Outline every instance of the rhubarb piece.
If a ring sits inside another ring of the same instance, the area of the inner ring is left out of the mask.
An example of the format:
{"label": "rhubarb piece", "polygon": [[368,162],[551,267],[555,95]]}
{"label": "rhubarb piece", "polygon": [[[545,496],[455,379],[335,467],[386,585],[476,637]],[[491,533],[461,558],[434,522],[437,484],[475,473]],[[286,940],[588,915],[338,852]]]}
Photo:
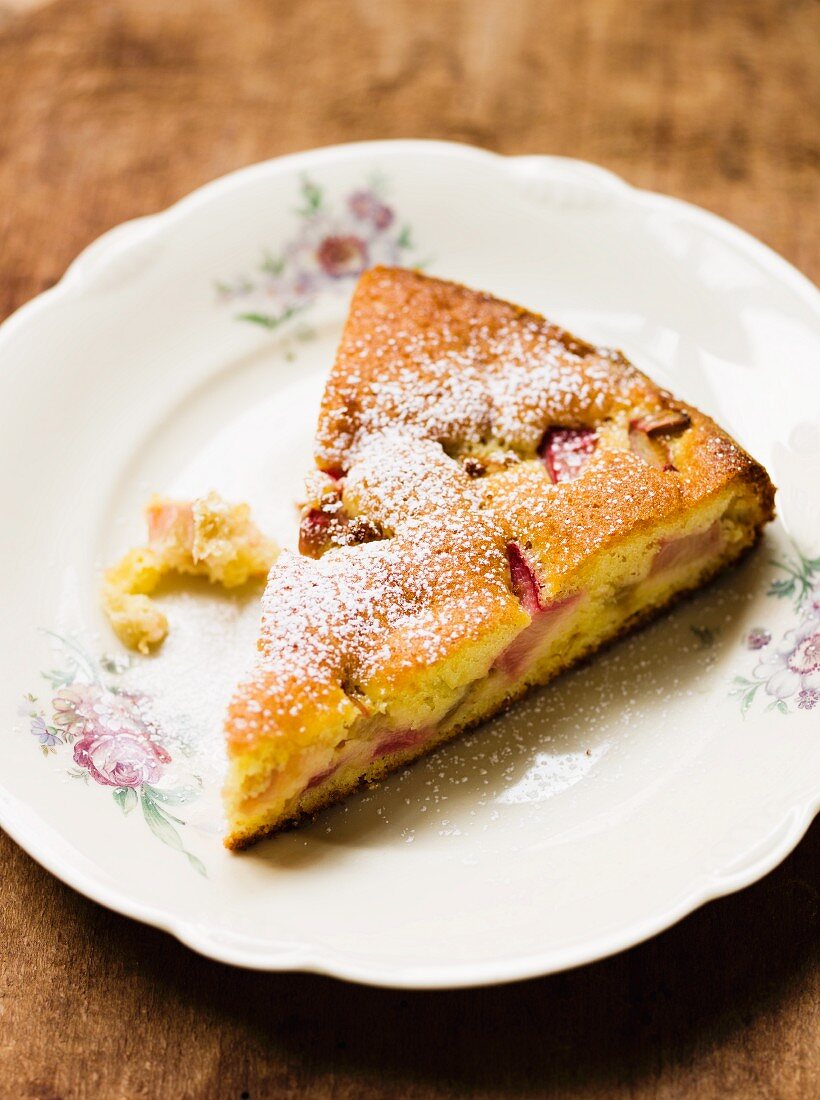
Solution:
{"label": "rhubarb piece", "polygon": [[329,548],[344,545],[356,545],[381,539],[383,534],[378,526],[363,516],[350,516],[338,502],[329,503],[325,500],[320,507],[311,507],[307,509],[300,522],[299,537],[299,551],[306,556],[319,559]]}
{"label": "rhubarb piece", "polygon": [[534,572],[525,557],[521,549],[514,541],[507,545],[506,551],[509,564],[512,590],[526,611],[534,617],[542,608],[540,592],[540,585]]}
{"label": "rhubarb piece", "polygon": [[630,423],[630,430],[641,431],[650,436],[677,434],[690,426],[691,418],[687,413],[671,409],[666,409],[653,413],[644,415],[634,419]]}
{"label": "rhubarb piece", "polygon": [[681,536],[662,540],[660,547],[653,559],[650,571],[651,576],[667,573],[679,568],[690,565],[702,559],[706,560],[718,552],[721,546],[721,534],[720,525],[716,520],[706,529]]}
{"label": "rhubarb piece", "polygon": [[375,759],[388,756],[394,753],[416,746],[431,736],[433,730],[421,728],[394,731],[389,734],[375,746],[373,755]]}
{"label": "rhubarb piece", "polygon": [[501,653],[494,663],[494,667],[503,671],[511,680],[524,673],[544,649],[548,640],[556,634],[558,629],[578,604],[581,598],[581,593],[575,593],[540,606],[535,610],[531,624]]}
{"label": "rhubarb piece", "polygon": [[671,465],[669,451],[662,441],[651,436],[641,429],[629,428],[629,441],[631,450],[650,465],[664,469]]}
{"label": "rhubarb piece", "polygon": [[102,593],[103,607],[116,634],[125,645],[145,653],[164,640],[168,631],[167,617],[150,597],[165,576],[172,573],[203,576],[230,589],[266,575],[278,552],[275,544],[265,537],[251,520],[248,504],[230,505],[213,492],[189,502],[173,501],[154,495],[146,510],[149,545],[129,551],[117,565],[106,571]]}
{"label": "rhubarb piece", "polygon": [[669,436],[674,436],[687,429],[691,424],[691,419],[688,413],[672,409],[664,409],[659,411],[639,416],[631,420],[629,426],[629,438],[631,450],[651,465],[660,467],[665,471],[677,471],[671,459],[668,443]]}
{"label": "rhubarb piece", "polygon": [[334,516],[330,513],[320,508],[310,508],[303,516],[300,522],[298,547],[301,554],[314,558],[319,558],[333,543],[331,528],[335,521]]}
{"label": "rhubarb piece", "polygon": [[597,438],[595,429],[551,428],[545,433],[538,452],[549,474],[550,478],[554,483],[570,481],[580,476],[584,467],[594,451],[597,443]]}

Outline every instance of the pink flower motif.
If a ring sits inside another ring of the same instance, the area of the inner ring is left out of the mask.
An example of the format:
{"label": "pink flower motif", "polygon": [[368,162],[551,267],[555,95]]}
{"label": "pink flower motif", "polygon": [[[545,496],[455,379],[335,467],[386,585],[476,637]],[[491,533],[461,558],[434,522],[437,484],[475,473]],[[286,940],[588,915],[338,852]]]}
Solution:
{"label": "pink flower motif", "polygon": [[747,635],[746,640],[746,645],[749,650],[759,650],[766,647],[771,641],[772,636],[770,631],[764,628],[757,627],[752,629]]}
{"label": "pink flower motif", "polygon": [[362,221],[369,221],[377,231],[382,231],[389,227],[394,219],[394,214],[391,208],[385,204],[370,190],[363,189],[355,192],[348,198],[348,206],[355,218]]}
{"label": "pink flower motif", "polygon": [[812,709],[815,693],[820,693],[820,626],[813,615],[796,628],[787,632],[777,647],[761,660],[755,674],[757,679],[766,681],[765,692],[779,701],[795,696],[805,701],[799,704],[802,709]]}
{"label": "pink flower motif", "polygon": [[68,687],[64,687],[52,701],[54,725],[63,730],[70,741],[96,726],[117,730],[144,726],[144,721],[139,708],[139,698],[131,694],[113,692],[96,683],[81,683]]}
{"label": "pink flower motif", "polygon": [[72,687],[64,687],[59,694],[54,697],[52,703],[54,725],[63,730],[69,740],[82,735],[93,723],[96,717],[95,704],[103,689],[93,684],[79,684]]}
{"label": "pink flower motif", "polygon": [[78,683],[61,690],[53,700],[54,726],[64,731],[67,740],[74,742],[74,760],[80,767],[85,768],[96,782],[113,787],[139,787],[146,783],[154,783],[160,777],[164,765],[171,761],[170,754],[153,739],[153,724],[142,712],[140,697],[134,694],[114,692],[97,683]]}
{"label": "pink flower motif", "polygon": [[346,236],[328,236],[323,239],[316,252],[316,258],[323,271],[332,278],[340,278],[359,275],[367,268],[369,260],[367,245],[362,239],[354,235]]}
{"label": "pink flower motif", "polygon": [[820,672],[820,628],[812,633],[799,638],[799,644],[794,648],[787,661],[789,668],[801,676]]}
{"label": "pink flower motif", "polygon": [[73,760],[81,767],[85,768],[97,783],[118,788],[136,788],[157,782],[162,774],[163,766],[171,762],[171,756],[163,747],[157,744],[144,732],[136,728],[113,730],[96,726],[87,730],[82,738],[74,746]]}

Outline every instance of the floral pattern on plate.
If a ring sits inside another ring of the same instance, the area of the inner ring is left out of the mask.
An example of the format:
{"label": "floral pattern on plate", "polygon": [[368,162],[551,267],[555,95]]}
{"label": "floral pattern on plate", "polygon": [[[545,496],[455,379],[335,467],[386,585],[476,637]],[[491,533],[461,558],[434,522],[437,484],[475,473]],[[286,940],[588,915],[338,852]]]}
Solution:
{"label": "floral pattern on plate", "polygon": [[386,202],[386,180],[375,174],[366,184],[345,195],[336,203],[328,199],[325,189],[307,176],[302,177],[300,185],[299,226],[292,238],[274,251],[266,251],[256,269],[231,281],[216,283],[220,301],[242,307],[236,319],[274,329],[312,306],[321,292],[349,287],[366,269],[379,264],[392,265],[407,264],[414,247],[409,224],[400,222],[396,210]]}
{"label": "floral pattern on plate", "polygon": [[113,798],[126,816],[139,805],[146,824],[160,841],[184,855],[195,870],[206,876],[205,867],[197,857],[187,851],[176,827],[186,823],[169,809],[185,805],[198,796],[202,784],[197,776],[187,776],[183,782],[168,786],[173,758],[162,740],[162,732],[152,716],[148,696],[118,687],[114,678],[128,666],[112,658],[96,663],[75,640],[51,633],[58,657],[58,666],[42,674],[49,686],[46,700],[27,693],[19,713],[29,720],[29,729],[45,756],[57,755],[73,761],[66,773],[72,778],[111,789]]}
{"label": "floral pattern on plate", "polygon": [[767,595],[782,599],[792,599],[798,614],[797,624],[786,632],[778,643],[774,644],[771,631],[762,627],[753,628],[746,636],[746,648],[761,655],[750,677],[735,677],[732,694],[740,699],[742,713],[746,713],[761,693],[770,698],[766,709],[788,714],[792,709],[811,710],[820,703],[820,557],[810,558],[795,550],[795,557],[771,563],[786,575],[775,578]]}

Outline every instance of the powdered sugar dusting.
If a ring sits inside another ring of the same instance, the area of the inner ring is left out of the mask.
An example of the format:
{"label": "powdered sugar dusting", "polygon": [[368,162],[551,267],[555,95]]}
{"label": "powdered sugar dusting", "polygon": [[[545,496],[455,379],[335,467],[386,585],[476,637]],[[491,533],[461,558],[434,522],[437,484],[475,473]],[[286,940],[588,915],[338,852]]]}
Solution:
{"label": "powdered sugar dusting", "polygon": [[588,345],[536,316],[484,295],[407,272],[375,271],[360,285],[325,397],[318,438],[320,464],[348,466],[359,445],[375,435],[399,427],[403,433],[448,444],[480,444],[490,439],[533,455],[547,424],[589,425],[617,407],[627,408],[643,378],[616,352]]}
{"label": "powdered sugar dusting", "polygon": [[490,511],[483,510],[480,492],[468,475],[436,443],[391,435],[372,440],[347,478],[344,502],[376,523],[386,537],[363,545],[338,547],[316,560],[285,553],[273,570],[264,600],[260,666],[251,692],[264,691],[268,713],[246,714],[244,732],[251,734],[273,719],[303,728],[302,713],[314,707],[317,694],[345,683],[359,685],[387,675],[397,680],[408,670],[430,666],[452,654],[468,639],[479,639],[508,613],[518,614],[518,604],[509,587],[505,532]]}

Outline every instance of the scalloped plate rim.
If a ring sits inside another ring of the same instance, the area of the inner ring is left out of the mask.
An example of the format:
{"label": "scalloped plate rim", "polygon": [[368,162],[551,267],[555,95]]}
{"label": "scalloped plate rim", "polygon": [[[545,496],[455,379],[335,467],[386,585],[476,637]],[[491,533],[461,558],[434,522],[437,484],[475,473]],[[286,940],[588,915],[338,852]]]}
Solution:
{"label": "scalloped plate rim", "polygon": [[[474,987],[541,976],[599,960],[638,944],[667,929],[704,904],[750,886],[772,870],[793,851],[820,810],[820,787],[810,799],[789,806],[768,834],[778,839],[747,866],[726,875],[716,871],[697,880],[673,903],[610,934],[563,948],[476,964],[393,966],[382,963],[369,967],[350,954],[307,944],[285,943],[258,953],[245,947],[241,935],[202,933],[203,926],[139,902],[65,862],[53,844],[25,821],[27,812],[37,815],[0,784],[0,826],[27,853],[62,882],[109,909],[170,933],[185,945],[213,960],[262,971],[304,971],[386,988],[434,989]],[[487,160],[514,168],[531,166],[548,178],[553,173],[584,183],[638,200],[642,206],[682,212],[774,272],[820,314],[820,295],[810,280],[765,244],[722,217],[684,200],[633,186],[612,171],[576,158],[541,155],[507,156],[466,144],[423,140],[386,140],[340,144],[280,156],[233,171],[197,188],[166,209],[119,223],[94,240],[76,257],[56,285],[21,306],[0,324],[0,352],[10,337],[73,291],[83,291],[84,271],[91,256],[109,260],[117,251],[127,251],[148,235],[160,232],[177,218],[252,179],[331,163],[335,159],[393,151]]]}

